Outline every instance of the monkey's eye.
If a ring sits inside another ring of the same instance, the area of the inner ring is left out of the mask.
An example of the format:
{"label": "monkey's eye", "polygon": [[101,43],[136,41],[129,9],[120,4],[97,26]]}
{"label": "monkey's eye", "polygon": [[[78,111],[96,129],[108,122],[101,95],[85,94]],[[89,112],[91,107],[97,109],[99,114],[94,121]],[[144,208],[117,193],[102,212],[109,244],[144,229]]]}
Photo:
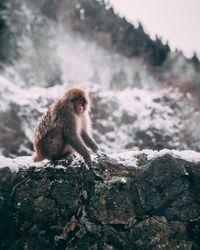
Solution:
{"label": "monkey's eye", "polygon": [[78,97],[80,98],[76,98],[74,99],[75,103],[78,103],[85,104],[85,99],[82,97]]}
{"label": "monkey's eye", "polygon": [[85,103],[85,99],[81,97],[79,100],[81,103]]}

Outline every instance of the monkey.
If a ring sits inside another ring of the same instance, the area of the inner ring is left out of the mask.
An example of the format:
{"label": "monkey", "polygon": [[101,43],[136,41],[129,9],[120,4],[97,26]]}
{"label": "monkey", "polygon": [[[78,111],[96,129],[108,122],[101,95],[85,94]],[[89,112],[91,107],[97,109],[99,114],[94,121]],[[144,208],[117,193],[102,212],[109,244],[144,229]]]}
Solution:
{"label": "monkey", "polygon": [[72,88],[65,92],[63,96],[59,98],[50,105],[46,113],[43,114],[38,123],[35,129],[33,137],[33,146],[35,153],[32,159],[36,162],[46,159],[53,161],[62,159],[66,157],[71,153],[78,152],[84,159],[87,163],[91,163],[91,159],[89,151],[89,148],[96,153],[98,149],[98,146],[92,137],[91,132],[92,134],[91,120],[89,115],[91,103],[88,94],[83,90],[79,88]]}

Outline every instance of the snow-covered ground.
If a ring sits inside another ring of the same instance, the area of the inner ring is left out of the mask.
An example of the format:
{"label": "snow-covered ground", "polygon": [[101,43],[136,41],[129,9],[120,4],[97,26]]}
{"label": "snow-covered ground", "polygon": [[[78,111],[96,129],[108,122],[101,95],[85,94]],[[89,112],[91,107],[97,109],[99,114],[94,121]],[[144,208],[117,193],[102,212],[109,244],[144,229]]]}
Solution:
{"label": "snow-covered ground", "polygon": [[[102,156],[105,162],[108,162],[114,165],[118,165],[121,164],[125,166],[132,167],[138,167],[138,159],[140,159],[140,156],[145,156],[148,161],[150,161],[165,155],[170,155],[175,158],[181,159],[189,162],[200,163],[200,153],[191,150],[187,150],[181,151],[164,149],[159,151],[155,150],[130,151],[125,152],[116,154],[110,154]],[[32,167],[34,167],[39,170],[39,169],[44,167],[44,166],[48,167],[65,168],[62,164],[63,161],[55,166],[51,164],[48,160],[44,160],[38,163],[34,163],[31,156],[25,156],[14,158],[7,158],[1,155],[0,156],[0,168],[9,167],[13,172],[17,172],[21,169]],[[74,167],[80,167],[80,162],[84,162],[82,156],[78,156],[69,164]],[[98,162],[98,159],[96,155],[92,155],[93,162]]]}
{"label": "snow-covered ground", "polygon": [[147,160],[152,160],[161,157],[165,155],[170,155],[176,158],[182,159],[186,161],[191,162],[197,163],[200,162],[200,153],[192,150],[185,150],[181,151],[175,150],[163,149],[159,151],[155,150],[151,150],[133,151],[129,151],[122,153],[114,154],[110,154],[109,157],[110,159],[115,160],[119,165],[120,163],[126,166],[137,166],[138,157],[141,155],[146,155]]}

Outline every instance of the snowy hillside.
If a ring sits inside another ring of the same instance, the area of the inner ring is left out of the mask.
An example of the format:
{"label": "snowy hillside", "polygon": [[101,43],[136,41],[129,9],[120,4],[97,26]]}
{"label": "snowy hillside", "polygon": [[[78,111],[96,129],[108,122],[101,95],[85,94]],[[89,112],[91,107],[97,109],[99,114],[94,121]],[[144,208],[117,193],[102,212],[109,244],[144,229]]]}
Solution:
{"label": "snowy hillside", "polygon": [[[158,90],[154,89],[154,91],[146,89],[131,88],[127,88],[121,91],[115,90],[103,89],[98,85],[94,85],[89,88],[87,84],[82,86],[89,90],[93,100],[92,117],[95,137],[99,144],[102,151],[109,153],[120,152],[129,149],[142,149],[146,148],[153,149],[171,148],[182,149],[187,149],[191,147],[191,141],[187,141],[187,137],[183,136],[189,134],[191,138],[196,136],[195,130],[190,134],[190,129],[195,121],[195,111],[193,106],[189,105],[191,98],[189,94],[186,98],[176,90],[170,89]],[[28,89],[20,88],[1,75],[0,80],[1,91],[0,108],[1,127],[0,142],[1,153],[7,156],[23,155],[32,153],[32,137],[33,131],[38,119],[52,101],[63,94],[65,90],[69,85],[55,85],[54,87],[44,88],[35,86]],[[193,114],[193,116],[188,116],[188,112]],[[187,111],[184,109],[187,104]],[[190,122],[190,127],[186,126]]]}

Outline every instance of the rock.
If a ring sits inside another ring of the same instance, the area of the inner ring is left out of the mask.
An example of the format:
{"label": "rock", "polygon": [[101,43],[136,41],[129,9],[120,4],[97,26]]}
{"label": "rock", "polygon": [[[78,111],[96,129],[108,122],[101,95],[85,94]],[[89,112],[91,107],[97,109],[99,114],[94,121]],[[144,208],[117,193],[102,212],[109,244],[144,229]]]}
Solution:
{"label": "rock", "polygon": [[[34,249],[44,250],[59,249],[186,249],[200,249],[200,200],[199,196],[200,180],[200,156],[196,162],[184,160],[180,153],[169,151],[151,155],[152,151],[141,151],[124,154],[96,157],[91,171],[84,162],[78,161],[59,161],[52,165],[47,162],[39,165],[26,161],[26,167],[20,167],[18,171],[12,167],[12,159],[4,158],[4,162],[0,162],[0,249]],[[13,162],[22,164],[22,158],[16,158]]]}

